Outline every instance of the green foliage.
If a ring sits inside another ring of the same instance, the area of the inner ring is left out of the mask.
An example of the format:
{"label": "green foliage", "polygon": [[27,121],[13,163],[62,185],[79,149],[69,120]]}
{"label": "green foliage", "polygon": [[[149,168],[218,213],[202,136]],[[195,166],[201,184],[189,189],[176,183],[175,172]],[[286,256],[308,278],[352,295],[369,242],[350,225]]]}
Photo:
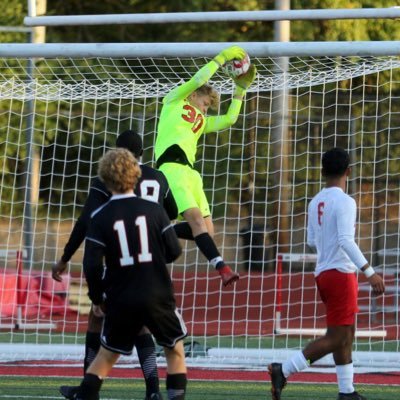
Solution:
{"label": "green foliage", "polygon": [[[273,37],[273,22],[237,22],[201,23],[190,24],[184,23],[165,24],[105,26],[47,27],[47,42],[61,42],[184,42],[188,41],[199,42],[271,41]],[[221,0],[211,2],[203,0],[165,2],[161,0],[130,0],[122,2],[118,0],[105,0],[101,2],[94,2],[90,0],[71,0],[67,1],[47,0],[47,15],[72,15],[95,14],[191,12],[202,11],[243,11],[272,10],[276,6],[274,1],[251,0],[247,1]],[[291,41],[356,40],[398,40],[400,36],[396,20],[363,20],[291,21]],[[362,1],[358,0],[291,0],[291,9],[367,8],[390,7],[399,5],[397,0]],[[11,26],[23,26],[23,19],[27,14],[27,0],[7,0],[7,7],[3,7],[0,19],[0,25]],[[26,34],[0,32],[0,42],[26,42]]]}
{"label": "green foliage", "polygon": [[[394,98],[398,97],[399,87],[382,84],[389,73],[380,73],[379,96],[384,99],[379,104],[380,114],[384,116],[376,122],[376,102],[362,101],[362,96],[373,98],[376,94],[376,78],[367,76],[365,88],[352,93],[352,101],[346,89],[348,82],[343,82],[337,87],[332,84],[331,94],[323,98],[319,87],[314,88],[311,102],[306,90],[297,93],[298,115],[311,115],[309,122],[291,121],[290,129],[296,132],[296,143],[292,143],[289,154],[297,154],[288,158],[291,171],[290,181],[297,185],[297,195],[300,200],[295,202],[294,211],[302,211],[308,199],[320,186],[318,156],[322,148],[335,144],[350,147],[348,132],[352,129],[360,133],[356,138],[357,157],[364,159],[375,159],[379,162],[355,166],[357,174],[363,169],[363,175],[371,176],[373,172],[386,171],[394,175],[396,154],[389,159],[383,150],[398,126],[399,107],[396,102],[389,102],[388,92]],[[51,199],[54,213],[69,213],[73,205],[83,202],[90,177],[96,173],[97,160],[120,128],[133,126],[130,120],[132,113],[151,115],[144,123],[144,132],[155,132],[160,104],[156,99],[145,104],[139,101],[133,109],[128,103],[121,106],[123,118],[119,121],[105,118],[109,105],[78,102],[67,104],[35,102],[34,142],[37,146],[41,157],[41,201],[47,203]],[[246,114],[229,132],[206,136],[198,154],[200,159],[219,161],[205,163],[202,168],[206,188],[220,188],[209,194],[213,201],[215,215],[225,214],[226,201],[242,205],[247,214],[264,214],[265,203],[274,208],[274,194],[267,188],[274,187],[272,177],[273,167],[263,161],[267,153],[273,159],[268,119],[258,121],[252,140],[244,136],[255,123],[255,106],[246,103]],[[152,24],[148,25],[53,27],[47,29],[47,42],[209,42],[271,41],[273,37],[273,22],[243,22]],[[102,1],[78,0],[63,1],[47,0],[47,15],[61,15],[168,12],[231,11],[274,9],[274,1],[251,0],[247,1],[220,0],[212,2],[204,0],[167,2],[159,0]],[[11,207],[12,202],[19,204],[13,209],[16,214],[23,205],[23,176],[25,152],[26,108],[18,101],[3,101],[0,105],[0,124],[7,129],[7,143],[0,143],[2,174],[1,178],[5,187],[22,189],[7,191],[2,207]],[[330,21],[291,21],[291,41],[358,40],[396,40],[400,38],[396,20],[334,20]],[[113,71],[105,72],[99,64],[87,65],[86,75],[76,75],[77,65],[83,67],[88,61],[62,61],[62,65],[41,60],[37,62],[36,76],[40,79],[61,80],[66,83],[85,79],[94,83],[109,79],[113,82],[128,82],[127,78],[118,70],[135,70],[144,83],[158,78],[162,83],[164,72],[171,72],[170,65],[162,60],[157,60],[157,66],[149,60],[117,62]],[[291,0],[292,9],[387,7],[397,5],[397,1],[385,0],[372,1],[340,0]],[[9,0],[0,17],[0,25],[22,26],[27,10],[27,0]],[[204,62],[198,59],[198,64],[184,61],[173,71],[177,78],[187,79]],[[26,33],[0,33],[1,42],[26,42]],[[10,62],[1,72],[6,78],[13,71],[24,79],[25,69]],[[153,133],[145,136],[145,162],[152,161]],[[261,93],[256,107],[260,110],[270,110],[270,93]],[[80,140],[91,153],[82,151],[76,146]],[[253,180],[255,184],[254,192],[246,188]],[[332,117],[337,100],[342,104]],[[353,125],[349,124],[348,115],[352,115]],[[48,76],[48,64],[54,67]],[[237,214],[238,210],[230,206],[230,211]],[[309,155],[310,137],[313,138]],[[226,189],[226,176],[230,185]],[[357,87],[357,78],[352,85]],[[77,194],[75,187],[82,189]]]}
{"label": "green foliage", "polygon": [[[23,27],[23,19],[26,14],[27,16],[27,1],[21,0],[7,0],[7,5],[5,8],[3,5],[0,15],[0,26],[13,27]],[[0,43],[11,43],[26,42],[28,37],[27,33],[9,32],[0,32]]]}
{"label": "green foliage", "polygon": [[[127,25],[109,27],[77,27],[73,29],[66,27],[49,28],[49,33],[53,37],[49,41],[82,42],[183,42],[190,41],[197,42],[201,41],[208,42],[217,41],[228,42],[257,40],[257,37],[272,38],[271,24],[265,24],[250,22],[232,22],[211,23],[206,23],[186,24],[188,23]],[[225,0],[211,2],[202,0],[192,1],[181,1],[167,2],[159,0],[150,1],[144,0],[131,0],[124,2],[109,0],[99,3],[95,3],[89,0],[80,1],[76,0],[65,2],[48,0],[48,11],[56,15],[102,14],[125,13],[153,13],[209,11],[230,11],[257,10],[263,8],[264,2],[255,0],[244,2]]]}

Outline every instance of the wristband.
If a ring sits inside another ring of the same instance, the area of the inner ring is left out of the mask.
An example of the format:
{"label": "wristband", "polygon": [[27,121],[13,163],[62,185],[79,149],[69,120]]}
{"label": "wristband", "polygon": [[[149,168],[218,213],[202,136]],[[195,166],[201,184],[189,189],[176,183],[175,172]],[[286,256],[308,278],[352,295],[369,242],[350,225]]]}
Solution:
{"label": "wristband", "polygon": [[236,85],[235,89],[234,96],[237,96],[241,98],[239,100],[243,99],[246,93],[246,89],[245,89],[242,87],[238,85]]}
{"label": "wristband", "polygon": [[369,266],[364,270],[363,271],[363,272],[366,278],[368,278],[375,274],[375,273],[374,269],[370,266]]}

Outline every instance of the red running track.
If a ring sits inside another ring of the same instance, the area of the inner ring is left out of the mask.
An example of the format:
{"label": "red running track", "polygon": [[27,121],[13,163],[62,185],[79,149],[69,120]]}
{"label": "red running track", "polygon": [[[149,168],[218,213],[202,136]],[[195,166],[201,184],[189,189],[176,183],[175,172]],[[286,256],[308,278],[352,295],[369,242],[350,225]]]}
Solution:
{"label": "red running track", "polygon": [[[74,364],[69,366],[64,363],[59,366],[53,363],[43,363],[35,361],[30,363],[24,362],[17,363],[13,362],[0,364],[0,375],[5,376],[30,376],[67,377],[81,377],[82,369]],[[196,368],[188,368],[188,379],[196,380],[235,381],[248,381],[269,382],[269,376],[266,371],[228,370],[223,370]],[[361,384],[382,385],[400,385],[400,372],[392,372],[388,373],[373,373],[355,374],[355,383]],[[331,373],[309,373],[298,373],[290,378],[290,382],[307,383],[336,383],[336,375]],[[140,379],[144,378],[140,369],[141,368],[119,367],[113,369],[110,377]],[[166,372],[165,368],[159,368],[160,377],[166,377]]]}

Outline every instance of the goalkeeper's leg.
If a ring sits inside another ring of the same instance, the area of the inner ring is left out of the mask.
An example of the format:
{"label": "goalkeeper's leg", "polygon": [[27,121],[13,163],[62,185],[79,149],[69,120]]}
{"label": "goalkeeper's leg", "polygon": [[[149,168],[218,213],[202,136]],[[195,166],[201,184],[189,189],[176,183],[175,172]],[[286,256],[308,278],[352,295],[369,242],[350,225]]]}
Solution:
{"label": "goalkeeper's leg", "polygon": [[212,237],[214,232],[210,212],[209,204],[203,189],[203,183],[200,174],[195,170],[186,165],[182,165],[174,163],[163,163],[160,168],[166,177],[176,202],[179,214],[182,214],[189,226],[182,224],[177,224],[175,229],[179,237],[191,240],[194,239],[197,246],[213,267],[217,269],[225,286],[234,282],[239,279],[239,275],[226,265],[218,250]]}
{"label": "goalkeeper's leg", "polygon": [[238,280],[239,276],[236,272],[232,271],[230,267],[226,265],[221,255],[218,250],[212,237],[214,233],[212,221],[210,216],[203,218],[200,208],[191,208],[182,213],[192,230],[193,236],[197,246],[213,267],[217,270],[221,277],[224,286],[231,284]]}

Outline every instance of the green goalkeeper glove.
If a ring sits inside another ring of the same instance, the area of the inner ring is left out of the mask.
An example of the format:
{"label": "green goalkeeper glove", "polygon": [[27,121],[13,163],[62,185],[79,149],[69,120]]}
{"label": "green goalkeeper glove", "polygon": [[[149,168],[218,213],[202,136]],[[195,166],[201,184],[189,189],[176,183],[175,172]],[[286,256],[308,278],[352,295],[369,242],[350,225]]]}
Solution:
{"label": "green goalkeeper glove", "polygon": [[235,59],[241,60],[245,57],[246,53],[246,51],[240,47],[238,46],[232,46],[220,52],[214,59],[219,65],[220,66],[227,62],[228,61]]}
{"label": "green goalkeeper glove", "polygon": [[255,80],[257,74],[257,70],[255,66],[256,65],[251,64],[248,71],[244,74],[234,79],[234,81],[236,85],[236,87],[234,95],[237,96],[244,97],[245,94],[247,90]]}

